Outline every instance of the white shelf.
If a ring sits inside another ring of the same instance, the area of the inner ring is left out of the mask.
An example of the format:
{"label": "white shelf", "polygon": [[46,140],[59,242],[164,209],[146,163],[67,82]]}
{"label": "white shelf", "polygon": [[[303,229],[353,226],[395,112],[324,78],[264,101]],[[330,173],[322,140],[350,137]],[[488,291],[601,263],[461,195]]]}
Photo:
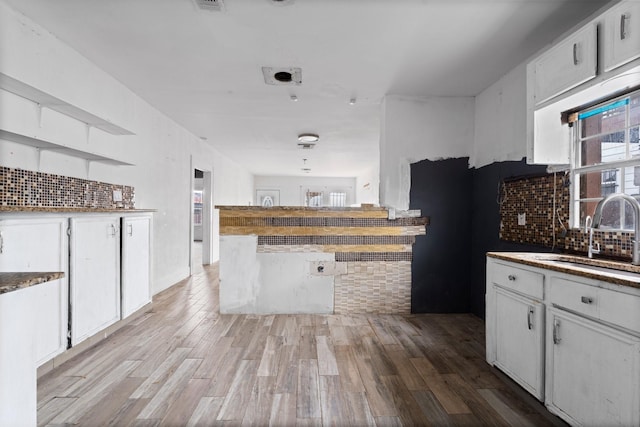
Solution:
{"label": "white shelf", "polygon": [[4,139],[12,142],[37,148],[41,151],[53,151],[79,158],[84,159],[90,162],[96,162],[120,166],[132,166],[133,164],[102,155],[64,146],[56,143],[40,139],[30,137],[3,130],[0,130],[0,139]]}
{"label": "white shelf", "polygon": [[42,106],[61,113],[85,123],[89,125],[114,135],[134,135],[134,133],[107,120],[99,117],[89,112],[50,95],[38,89],[6,75],[0,72],[0,88],[37,103]]}

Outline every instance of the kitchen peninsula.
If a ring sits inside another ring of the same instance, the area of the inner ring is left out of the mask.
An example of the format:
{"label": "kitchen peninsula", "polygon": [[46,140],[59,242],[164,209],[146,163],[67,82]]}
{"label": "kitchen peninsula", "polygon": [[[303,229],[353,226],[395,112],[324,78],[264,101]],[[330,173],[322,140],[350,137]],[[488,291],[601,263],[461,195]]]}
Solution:
{"label": "kitchen peninsula", "polygon": [[258,207],[220,206],[220,312],[225,313],[346,313],[411,313],[411,272],[412,246],[417,236],[425,235],[429,219],[421,216],[420,211],[399,211],[377,207],[331,208],[285,207],[262,208]]}

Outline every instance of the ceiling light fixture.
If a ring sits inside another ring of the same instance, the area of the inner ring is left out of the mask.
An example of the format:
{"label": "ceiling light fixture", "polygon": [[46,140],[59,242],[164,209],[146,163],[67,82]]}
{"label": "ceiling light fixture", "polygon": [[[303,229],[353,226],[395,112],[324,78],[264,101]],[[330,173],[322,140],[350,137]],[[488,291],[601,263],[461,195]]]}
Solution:
{"label": "ceiling light fixture", "polygon": [[318,141],[319,140],[319,136],[317,134],[305,133],[303,134],[298,135],[298,141],[302,143],[313,143]]}

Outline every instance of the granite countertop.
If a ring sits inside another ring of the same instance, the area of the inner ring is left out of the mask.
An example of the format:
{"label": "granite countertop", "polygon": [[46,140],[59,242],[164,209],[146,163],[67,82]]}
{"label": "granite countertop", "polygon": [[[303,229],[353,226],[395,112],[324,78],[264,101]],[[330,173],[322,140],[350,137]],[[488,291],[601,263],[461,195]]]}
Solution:
{"label": "granite countertop", "polygon": [[109,209],[107,208],[84,208],[62,207],[43,207],[21,206],[0,206],[0,213],[6,212],[7,213],[64,213],[135,213],[154,212],[157,210],[151,209],[136,209],[114,208]]}
{"label": "granite countertop", "polygon": [[595,258],[590,259],[584,256],[566,254],[544,253],[514,252],[488,252],[486,256],[490,257],[560,272],[564,273],[571,274],[620,285],[628,286],[640,289],[640,266],[633,265],[629,262],[611,260]]}
{"label": "granite countertop", "polygon": [[0,272],[0,294],[2,294],[29,287],[49,281],[59,279],[64,277],[64,272]]}

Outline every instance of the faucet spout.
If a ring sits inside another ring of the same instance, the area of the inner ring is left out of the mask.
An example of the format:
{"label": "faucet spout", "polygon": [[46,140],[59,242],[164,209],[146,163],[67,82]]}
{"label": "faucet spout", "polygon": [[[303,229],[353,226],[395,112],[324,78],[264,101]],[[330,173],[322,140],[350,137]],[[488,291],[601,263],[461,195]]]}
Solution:
{"label": "faucet spout", "polygon": [[610,194],[600,201],[596,207],[593,218],[592,228],[599,228],[602,218],[602,212],[605,205],[612,200],[620,199],[628,202],[632,207],[634,214],[634,233],[633,244],[632,265],[640,265],[640,203],[633,197],[623,193],[613,193]]}

